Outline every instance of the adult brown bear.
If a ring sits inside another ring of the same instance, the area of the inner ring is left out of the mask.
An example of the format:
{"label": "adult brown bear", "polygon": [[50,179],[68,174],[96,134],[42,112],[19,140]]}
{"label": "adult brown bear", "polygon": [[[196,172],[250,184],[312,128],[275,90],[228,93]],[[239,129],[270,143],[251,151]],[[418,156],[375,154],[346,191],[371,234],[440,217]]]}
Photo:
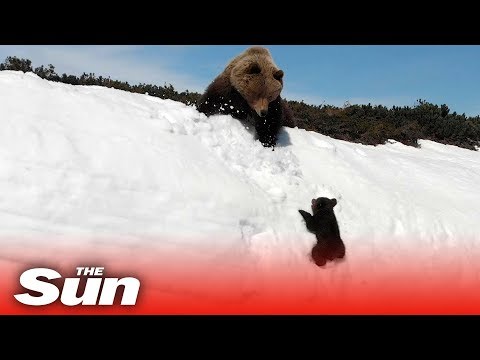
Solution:
{"label": "adult brown bear", "polygon": [[226,114],[254,126],[258,140],[266,147],[274,147],[278,140],[278,133],[282,126],[294,127],[292,112],[280,95],[283,88],[283,80],[284,72],[276,66],[268,49],[257,46],[249,48],[231,61],[220,75],[219,74],[208,87],[197,103],[197,109],[208,116],[215,114]]}

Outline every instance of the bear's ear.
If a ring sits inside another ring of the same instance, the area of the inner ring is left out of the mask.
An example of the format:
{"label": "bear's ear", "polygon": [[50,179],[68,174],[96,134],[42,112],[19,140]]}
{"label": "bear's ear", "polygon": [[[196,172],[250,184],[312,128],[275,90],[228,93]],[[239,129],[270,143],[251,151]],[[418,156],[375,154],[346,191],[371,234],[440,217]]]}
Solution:
{"label": "bear's ear", "polygon": [[278,70],[274,72],[273,77],[277,80],[281,81],[284,75],[284,72],[282,70]]}

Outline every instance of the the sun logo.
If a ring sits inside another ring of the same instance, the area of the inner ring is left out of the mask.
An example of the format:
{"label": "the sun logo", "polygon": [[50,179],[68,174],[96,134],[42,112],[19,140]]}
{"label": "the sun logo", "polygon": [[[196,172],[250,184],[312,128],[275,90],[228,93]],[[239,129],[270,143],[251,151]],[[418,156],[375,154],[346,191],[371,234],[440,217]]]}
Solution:
{"label": "the sun logo", "polygon": [[[42,294],[39,296],[34,296],[29,293],[18,294],[14,295],[17,301],[27,305],[38,306],[47,305],[53,303],[60,297],[61,303],[67,306],[86,305],[113,305],[118,287],[123,286],[123,293],[120,304],[123,305],[135,305],[140,287],[140,281],[134,277],[114,278],[103,278],[104,267],[76,267],[78,277],[72,278],[65,278],[62,289],[60,289],[54,284],[48,281],[56,279],[61,279],[62,275],[56,271],[48,268],[34,268],[23,272],[20,278],[20,283],[24,288]],[[81,280],[80,276],[87,277],[84,288],[83,295],[78,297],[77,294]]]}

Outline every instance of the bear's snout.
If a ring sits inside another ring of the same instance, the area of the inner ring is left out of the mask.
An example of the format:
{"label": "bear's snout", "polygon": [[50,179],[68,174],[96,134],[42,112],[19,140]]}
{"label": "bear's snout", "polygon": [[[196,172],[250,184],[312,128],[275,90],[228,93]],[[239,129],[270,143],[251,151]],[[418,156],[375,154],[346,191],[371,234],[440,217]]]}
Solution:
{"label": "bear's snout", "polygon": [[265,117],[268,113],[268,111],[269,103],[267,98],[259,98],[251,103],[251,106],[256,113],[261,117]]}

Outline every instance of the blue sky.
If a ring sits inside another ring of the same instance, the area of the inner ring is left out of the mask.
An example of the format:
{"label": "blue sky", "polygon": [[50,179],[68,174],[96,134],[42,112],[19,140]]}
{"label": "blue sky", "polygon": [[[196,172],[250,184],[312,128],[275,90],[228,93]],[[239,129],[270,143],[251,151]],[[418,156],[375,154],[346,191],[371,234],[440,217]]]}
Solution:
{"label": "blue sky", "polygon": [[[303,100],[308,103],[342,105],[346,102],[381,104],[389,107],[393,105],[414,105],[419,98],[438,104],[446,103],[452,111],[469,115],[480,115],[480,46],[429,46],[418,45],[414,46],[400,45],[389,46],[305,45],[279,45],[271,46],[267,44],[278,66],[285,71],[285,84],[283,94],[286,99]],[[235,56],[249,46],[202,45],[186,46],[138,46],[77,46],[73,45],[15,46],[0,46],[0,61],[10,55],[29,58],[34,66],[54,64],[58,73],[80,74],[85,71],[135,83],[141,82],[162,85],[169,82],[178,90],[203,91],[209,83],[225,66]]]}

